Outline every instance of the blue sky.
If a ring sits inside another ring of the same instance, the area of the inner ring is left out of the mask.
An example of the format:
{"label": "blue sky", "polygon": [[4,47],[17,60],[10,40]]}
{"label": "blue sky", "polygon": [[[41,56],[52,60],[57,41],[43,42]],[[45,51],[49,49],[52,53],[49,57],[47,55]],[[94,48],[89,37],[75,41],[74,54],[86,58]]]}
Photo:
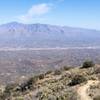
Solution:
{"label": "blue sky", "polygon": [[100,0],[1,0],[0,3],[0,24],[6,23],[14,21],[25,23],[40,23],[49,24],[66,26],[79,27],[88,28],[99,29],[100,31]]}

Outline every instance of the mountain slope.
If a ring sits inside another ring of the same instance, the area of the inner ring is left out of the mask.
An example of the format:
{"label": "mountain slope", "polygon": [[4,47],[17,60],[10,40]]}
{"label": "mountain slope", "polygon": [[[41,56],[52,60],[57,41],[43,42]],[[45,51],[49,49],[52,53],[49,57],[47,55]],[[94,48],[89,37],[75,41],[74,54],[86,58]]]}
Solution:
{"label": "mountain slope", "polygon": [[87,29],[77,28],[57,26],[44,24],[25,24],[14,22],[11,23],[0,25],[0,47],[59,47],[76,46],[92,46],[97,45],[95,46],[100,46],[100,31],[93,30]]}
{"label": "mountain slope", "polygon": [[[100,65],[95,65],[94,67],[86,68],[71,68],[65,67],[62,69],[58,69],[53,71],[49,71],[43,74],[37,75],[33,77],[32,77],[25,81],[21,83],[16,82],[15,84],[10,84],[5,87],[6,88],[1,87],[0,100],[100,100]],[[97,98],[99,99],[96,99]]]}

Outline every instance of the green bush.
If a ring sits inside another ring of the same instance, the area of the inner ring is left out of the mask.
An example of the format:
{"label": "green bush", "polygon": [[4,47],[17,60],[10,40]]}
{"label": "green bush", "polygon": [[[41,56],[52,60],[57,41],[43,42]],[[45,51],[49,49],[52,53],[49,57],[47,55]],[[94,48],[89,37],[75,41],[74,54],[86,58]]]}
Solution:
{"label": "green bush", "polygon": [[74,86],[75,85],[80,84],[86,81],[86,78],[81,75],[75,75],[72,79],[70,83],[69,84],[70,86]]}
{"label": "green bush", "polygon": [[93,67],[95,66],[94,62],[90,60],[85,60],[87,61],[83,62],[82,68],[86,68]]}

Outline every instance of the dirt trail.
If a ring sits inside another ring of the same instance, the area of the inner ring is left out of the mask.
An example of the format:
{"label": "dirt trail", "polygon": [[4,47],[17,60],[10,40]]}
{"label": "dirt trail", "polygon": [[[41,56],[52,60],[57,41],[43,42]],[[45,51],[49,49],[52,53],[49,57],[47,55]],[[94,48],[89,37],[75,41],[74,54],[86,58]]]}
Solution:
{"label": "dirt trail", "polygon": [[90,96],[89,97],[87,92],[91,85],[97,85],[99,81],[88,80],[90,81],[86,82],[88,83],[84,85],[79,87],[77,91],[78,94],[80,98],[80,100],[93,100]]}

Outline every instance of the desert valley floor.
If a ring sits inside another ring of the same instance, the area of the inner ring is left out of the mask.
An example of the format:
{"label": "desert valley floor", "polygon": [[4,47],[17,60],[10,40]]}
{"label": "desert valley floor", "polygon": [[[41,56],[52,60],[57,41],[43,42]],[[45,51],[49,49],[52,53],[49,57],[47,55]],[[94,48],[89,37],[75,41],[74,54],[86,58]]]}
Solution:
{"label": "desert valley floor", "polygon": [[48,70],[52,70],[57,68],[57,69],[64,66],[74,66],[72,67],[80,66],[84,60],[89,59],[93,60],[96,64],[100,64],[100,48],[87,48],[79,49],[75,48],[73,49],[49,49],[43,50],[45,49],[39,50],[7,50],[0,50],[0,83],[6,84],[10,82],[10,83],[14,81],[21,81],[22,79],[30,77],[32,75],[33,75],[37,74],[42,73]]}

